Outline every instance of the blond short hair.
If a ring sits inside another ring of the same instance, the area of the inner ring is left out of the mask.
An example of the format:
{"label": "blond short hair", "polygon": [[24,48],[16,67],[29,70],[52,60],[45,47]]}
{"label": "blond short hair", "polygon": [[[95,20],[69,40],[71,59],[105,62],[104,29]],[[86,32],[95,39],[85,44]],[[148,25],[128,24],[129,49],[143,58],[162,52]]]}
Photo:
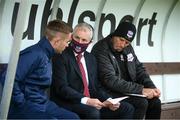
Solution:
{"label": "blond short hair", "polygon": [[58,20],[53,20],[49,22],[45,29],[45,34],[48,38],[50,40],[54,38],[57,32],[64,33],[64,34],[68,34],[72,32],[72,28],[66,23],[64,21]]}

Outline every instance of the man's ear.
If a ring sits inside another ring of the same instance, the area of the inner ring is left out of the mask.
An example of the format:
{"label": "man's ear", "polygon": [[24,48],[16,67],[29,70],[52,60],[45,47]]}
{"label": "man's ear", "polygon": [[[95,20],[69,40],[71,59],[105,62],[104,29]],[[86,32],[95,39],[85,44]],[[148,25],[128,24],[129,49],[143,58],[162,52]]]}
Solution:
{"label": "man's ear", "polygon": [[71,36],[71,41],[73,38],[73,34],[69,35]]}
{"label": "man's ear", "polygon": [[92,40],[88,43],[91,44],[93,41]]}
{"label": "man's ear", "polygon": [[57,40],[55,36],[54,38],[52,38],[51,42],[53,46],[57,44],[58,40],[58,38]]}
{"label": "man's ear", "polygon": [[61,41],[59,39],[55,39],[54,42],[54,44],[57,44]]}

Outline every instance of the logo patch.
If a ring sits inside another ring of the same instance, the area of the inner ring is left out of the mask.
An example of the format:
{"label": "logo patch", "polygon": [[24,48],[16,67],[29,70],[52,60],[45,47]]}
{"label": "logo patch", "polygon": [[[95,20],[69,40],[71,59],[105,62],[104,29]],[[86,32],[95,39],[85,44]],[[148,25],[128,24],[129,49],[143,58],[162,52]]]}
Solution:
{"label": "logo patch", "polygon": [[127,36],[128,38],[132,38],[133,36],[133,32],[132,31],[128,31]]}
{"label": "logo patch", "polygon": [[131,62],[133,61],[134,57],[132,53],[129,53],[127,56],[127,60]]}

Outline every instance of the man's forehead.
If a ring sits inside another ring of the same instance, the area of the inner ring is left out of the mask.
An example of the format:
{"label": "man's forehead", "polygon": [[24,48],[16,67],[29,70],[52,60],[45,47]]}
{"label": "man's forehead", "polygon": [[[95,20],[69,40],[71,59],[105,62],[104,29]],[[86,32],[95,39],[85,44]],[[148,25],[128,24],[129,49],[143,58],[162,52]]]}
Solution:
{"label": "man's forehead", "polygon": [[120,39],[130,43],[128,40],[123,37],[120,37]]}
{"label": "man's forehead", "polygon": [[73,34],[70,33],[66,34],[68,33],[57,32],[56,35],[56,37],[63,39],[67,39],[67,38],[71,39],[71,35]]}
{"label": "man's forehead", "polygon": [[73,37],[77,37],[81,39],[85,39],[91,41],[90,35],[88,34],[89,35],[85,34],[81,34],[79,31],[78,33],[74,33],[73,36]]}
{"label": "man's forehead", "polygon": [[131,42],[129,41],[123,37],[115,36],[113,36],[113,38],[117,38],[121,40],[123,40],[129,43]]}

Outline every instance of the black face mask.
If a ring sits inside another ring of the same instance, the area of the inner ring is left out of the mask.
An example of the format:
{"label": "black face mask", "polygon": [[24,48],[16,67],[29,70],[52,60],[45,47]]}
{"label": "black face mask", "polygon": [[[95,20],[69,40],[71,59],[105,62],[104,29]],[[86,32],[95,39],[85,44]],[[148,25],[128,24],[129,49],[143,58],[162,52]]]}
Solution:
{"label": "black face mask", "polygon": [[85,51],[86,51],[87,48],[90,43],[90,42],[86,44],[82,44],[78,42],[73,39],[72,38],[71,45],[71,46],[74,52],[77,52],[75,53],[79,54]]}

